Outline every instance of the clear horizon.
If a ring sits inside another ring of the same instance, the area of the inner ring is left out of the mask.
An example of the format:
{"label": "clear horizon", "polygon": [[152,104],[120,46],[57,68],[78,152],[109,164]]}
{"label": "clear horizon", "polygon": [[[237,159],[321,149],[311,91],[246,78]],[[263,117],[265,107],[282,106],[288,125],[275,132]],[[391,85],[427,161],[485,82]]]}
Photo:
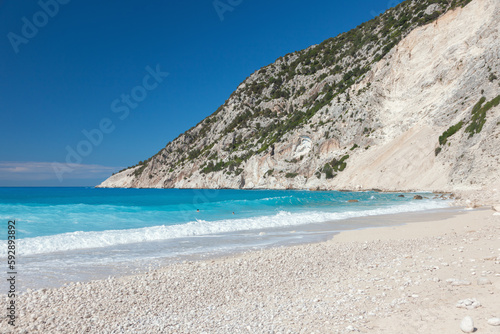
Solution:
{"label": "clear horizon", "polygon": [[103,4],[96,1],[42,0],[35,2],[0,2],[0,31],[3,35],[0,51],[0,72],[3,77],[0,87],[2,145],[0,151],[0,187],[53,187],[95,186],[115,172],[154,155],[170,141],[214,112],[249,75],[286,54],[303,49],[350,30],[402,1],[392,0],[304,3],[299,1],[277,2],[226,0],[206,1],[196,7],[189,3],[153,1],[145,4],[138,1],[110,2]]}

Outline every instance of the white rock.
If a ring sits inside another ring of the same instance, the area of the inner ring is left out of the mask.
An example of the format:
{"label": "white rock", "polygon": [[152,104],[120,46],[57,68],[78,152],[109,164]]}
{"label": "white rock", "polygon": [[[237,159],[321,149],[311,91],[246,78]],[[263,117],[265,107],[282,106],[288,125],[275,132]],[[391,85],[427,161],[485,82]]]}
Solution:
{"label": "white rock", "polygon": [[452,284],[450,285],[455,286],[464,286],[471,285],[471,282],[464,280],[456,280],[450,283]]}
{"label": "white rock", "polygon": [[475,298],[471,298],[469,299],[464,299],[459,301],[456,305],[457,308],[465,308],[469,310],[471,310],[477,308],[481,306],[481,303],[477,300]]}
{"label": "white rock", "polygon": [[[346,116],[335,128],[344,128],[333,138],[325,140],[325,135],[331,125],[317,127],[327,117],[337,117],[346,105],[334,100],[328,109],[316,114],[309,125],[290,129],[276,145],[274,158],[263,154],[254,155],[242,164],[243,173],[237,177],[222,171],[206,174],[198,172],[203,162],[208,162],[208,157],[202,157],[171,173],[167,167],[180,160],[181,153],[168,154],[166,148],[146,165],[133,167],[112,176],[100,185],[104,187],[230,188],[251,187],[278,189],[290,187],[303,189],[320,188],[351,189],[361,185],[364,189],[382,184],[386,189],[425,189],[439,180],[433,187],[462,189],[481,184],[490,185],[497,180],[499,148],[494,132],[497,109],[492,110],[484,130],[474,138],[485,150],[471,150],[465,156],[459,153],[469,147],[470,140],[461,141],[457,135],[438,157],[426,153],[428,148],[436,144],[436,138],[443,131],[437,126],[423,126],[433,124],[449,124],[452,120],[465,118],[478,97],[477,89],[488,88],[485,97],[491,98],[497,83],[490,83],[485,68],[487,63],[493,67],[490,74],[497,73],[499,43],[498,32],[498,0],[476,1],[460,11],[460,15],[451,13],[437,24],[422,27],[402,40],[392,53],[376,66],[352,88],[352,93],[369,82],[372,86],[367,94],[360,94],[349,102],[349,110],[363,110],[366,126],[374,119],[378,125],[369,139],[372,148],[368,150],[359,149],[354,151],[346,169],[333,181],[312,175],[307,179],[303,177],[323,166],[327,158],[331,160],[336,152],[344,152],[339,143],[368,141],[358,130],[358,119]],[[270,89],[255,97],[259,103],[242,91],[230,96],[217,117],[217,124],[202,138],[198,139],[201,125],[174,140],[168,149],[181,150],[190,145],[194,149],[217,143],[209,152],[225,157],[224,148],[230,146],[235,134],[245,136],[251,128],[239,127],[227,135],[222,135],[225,121],[230,122],[246,108],[269,108],[274,113],[288,113],[288,106],[301,104],[319,89],[317,85],[293,97],[282,100],[268,99]],[[248,87],[251,83],[265,81],[270,72],[281,71],[281,61],[269,66],[268,74],[256,72],[239,87]],[[285,85],[291,89],[319,81],[319,72],[306,80],[303,75],[294,75]],[[295,157],[305,157],[301,163],[289,163],[285,160]],[[440,5],[432,4],[425,10],[434,14]],[[286,172],[300,172],[296,178],[286,178]],[[277,171],[271,176],[262,177],[271,168]],[[366,167],[377,158],[377,168]],[[303,133],[314,127],[319,128],[307,136]],[[380,108],[365,108],[366,104],[384,106]],[[459,99],[464,103],[454,115]],[[183,177],[187,170],[194,171],[187,179]],[[142,174],[133,174],[139,169],[144,170]],[[337,97],[344,100],[344,93]],[[381,94],[377,92],[391,92],[391,94]],[[462,45],[472,45],[468,49]],[[329,75],[329,83],[334,79]],[[471,98],[462,100],[465,95]],[[460,63],[459,69],[454,65]]]}
{"label": "white rock", "polygon": [[500,318],[495,318],[497,317],[488,319],[487,323],[492,326],[500,326]]}
{"label": "white rock", "polygon": [[477,283],[479,285],[485,285],[492,284],[492,283],[489,279],[485,277],[480,277],[482,278],[478,278]]}
{"label": "white rock", "polygon": [[441,11],[442,10],[440,5],[438,4],[432,4],[428,6],[425,11],[425,14],[430,15],[437,11]]}
{"label": "white rock", "polygon": [[460,329],[465,333],[470,333],[474,332],[474,324],[472,318],[469,316],[467,316],[463,318],[460,324]]}

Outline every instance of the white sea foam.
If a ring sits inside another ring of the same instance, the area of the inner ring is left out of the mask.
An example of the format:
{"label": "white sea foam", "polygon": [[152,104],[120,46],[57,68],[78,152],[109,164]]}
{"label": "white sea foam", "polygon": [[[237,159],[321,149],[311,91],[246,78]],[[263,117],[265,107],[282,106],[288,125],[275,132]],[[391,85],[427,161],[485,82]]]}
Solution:
{"label": "white sea foam", "polygon": [[293,196],[278,196],[274,197],[271,197],[260,199],[262,201],[269,201],[281,199],[294,198]]}
{"label": "white sea foam", "polygon": [[[359,217],[401,213],[443,208],[448,206],[448,202],[424,201],[419,203],[414,202],[360,211],[328,212],[314,211],[298,213],[293,213],[282,211],[274,215],[249,218],[212,221],[198,220],[183,224],[166,226],[159,226],[121,230],[111,230],[96,232],[76,232],[40,237],[22,239],[18,240],[18,247],[21,255],[30,255],[65,251],[82,249],[97,248],[119,245],[172,239],[185,237],[211,235],[222,233],[300,225],[338,220]],[[0,241],[0,257],[6,257],[6,241]]]}

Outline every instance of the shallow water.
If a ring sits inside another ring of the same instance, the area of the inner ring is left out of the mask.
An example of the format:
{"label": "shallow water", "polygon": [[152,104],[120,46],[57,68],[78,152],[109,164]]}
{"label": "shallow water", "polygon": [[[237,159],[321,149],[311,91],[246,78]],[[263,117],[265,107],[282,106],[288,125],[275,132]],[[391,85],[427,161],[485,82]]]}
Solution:
{"label": "shallow water", "polygon": [[[405,194],[404,198],[395,193],[354,192],[267,191],[148,189],[39,188],[0,188],[0,220],[16,219],[19,281],[19,289],[57,286],[70,281],[81,281],[134,273],[185,259],[197,259],[255,249],[325,240],[338,231],[392,224],[390,214],[406,214],[449,207],[448,201],[426,199],[419,201],[412,200],[414,194]],[[6,241],[0,241],[0,261],[6,261]],[[347,203],[354,198],[358,203]],[[430,193],[420,194],[432,198]]]}

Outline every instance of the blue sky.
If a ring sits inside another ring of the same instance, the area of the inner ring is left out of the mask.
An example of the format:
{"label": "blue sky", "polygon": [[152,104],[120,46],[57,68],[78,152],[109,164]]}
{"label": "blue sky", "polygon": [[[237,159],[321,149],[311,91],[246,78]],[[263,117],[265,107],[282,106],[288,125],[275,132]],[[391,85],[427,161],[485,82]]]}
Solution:
{"label": "blue sky", "polygon": [[132,0],[86,1],[76,0],[0,1],[0,186],[92,186],[98,184],[113,172],[152,156],[173,139],[216,110],[247,76],[287,53],[302,49],[349,30],[400,2],[395,0],[309,1],[214,0],[186,1],[157,0],[139,1]]}

